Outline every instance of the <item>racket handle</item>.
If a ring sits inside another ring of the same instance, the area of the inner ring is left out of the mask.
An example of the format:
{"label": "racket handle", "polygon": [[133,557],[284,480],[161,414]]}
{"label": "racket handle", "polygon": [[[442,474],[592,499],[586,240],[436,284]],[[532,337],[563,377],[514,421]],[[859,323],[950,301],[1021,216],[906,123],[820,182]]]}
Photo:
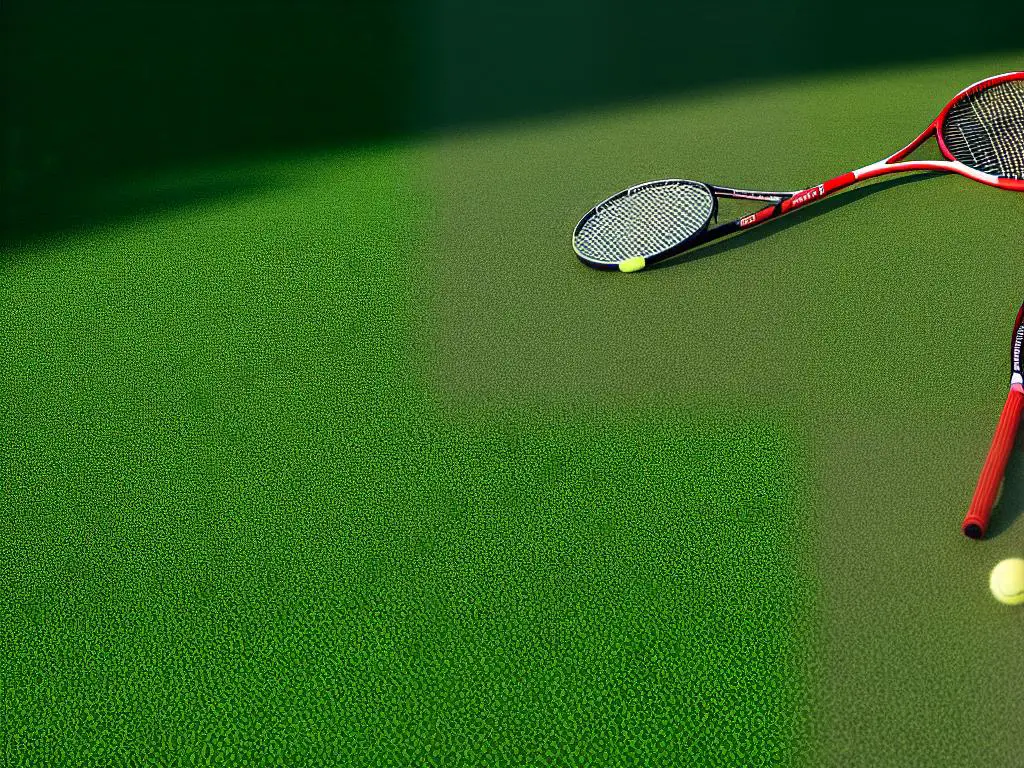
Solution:
{"label": "racket handle", "polygon": [[982,539],[987,530],[991,513],[1005,470],[1008,459],[1014,445],[1021,412],[1024,405],[1024,389],[1019,382],[1014,382],[1009,392],[987,457],[981,472],[969,510],[962,524],[962,532],[971,539]]}

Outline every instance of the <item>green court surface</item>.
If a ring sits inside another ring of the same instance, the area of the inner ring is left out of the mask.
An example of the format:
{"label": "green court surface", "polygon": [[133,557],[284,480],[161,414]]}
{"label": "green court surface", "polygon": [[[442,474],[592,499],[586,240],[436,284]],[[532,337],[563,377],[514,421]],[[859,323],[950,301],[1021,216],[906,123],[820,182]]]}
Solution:
{"label": "green court surface", "polygon": [[962,85],[1022,65],[1019,54],[765,83],[385,145],[184,171],[111,188],[110,201],[189,198],[196,201],[6,246],[0,258],[2,589],[3,754],[7,765],[608,765],[1019,766],[1024,612],[999,605],[987,594],[987,572],[1001,558],[1024,553],[1024,460],[1012,459],[992,539],[971,543],[958,530],[1006,391],[1010,325],[1023,293],[1024,198],[954,177],[903,177],[854,189],[681,261],[630,276],[590,271],[573,258],[569,233],[586,208],[628,184],[676,175],[739,187],[797,189],[881,158],[915,136]]}

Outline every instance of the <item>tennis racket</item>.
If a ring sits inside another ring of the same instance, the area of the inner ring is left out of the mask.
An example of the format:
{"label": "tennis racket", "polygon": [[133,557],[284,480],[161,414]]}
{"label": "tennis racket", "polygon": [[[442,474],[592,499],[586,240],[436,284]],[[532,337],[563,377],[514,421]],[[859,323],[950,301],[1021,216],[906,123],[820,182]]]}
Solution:
{"label": "tennis racket", "polygon": [[[987,78],[962,90],[945,107],[935,120],[909,145],[885,159],[796,192],[767,192],[735,189],[688,180],[674,179],[647,182],[622,191],[594,207],[580,221],[573,233],[573,248],[579,259],[591,267],[633,272],[672,256],[781,216],[858,182],[886,174],[910,171],[952,172],[1002,189],[1024,191],[1024,72],[1012,72]],[[716,221],[720,197],[767,203],[755,213],[708,229],[713,217]],[[945,160],[904,160],[933,135]]]}
{"label": "tennis racket", "polygon": [[1024,340],[1024,304],[1016,315],[1011,346],[1011,380],[1010,387],[988,455],[982,469],[969,510],[962,524],[963,533],[974,540],[983,538],[987,530],[991,513],[1002,481],[1009,456],[1014,446],[1024,399],[1024,380],[1022,376],[1021,353]]}

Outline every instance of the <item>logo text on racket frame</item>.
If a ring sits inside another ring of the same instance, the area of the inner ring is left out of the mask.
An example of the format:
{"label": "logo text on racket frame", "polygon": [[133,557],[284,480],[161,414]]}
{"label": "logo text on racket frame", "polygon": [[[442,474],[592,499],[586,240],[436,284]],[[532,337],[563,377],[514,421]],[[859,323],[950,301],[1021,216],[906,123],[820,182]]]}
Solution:
{"label": "logo text on racket frame", "polygon": [[825,184],[820,184],[818,186],[805,191],[791,198],[790,203],[790,210],[794,209],[825,195]]}

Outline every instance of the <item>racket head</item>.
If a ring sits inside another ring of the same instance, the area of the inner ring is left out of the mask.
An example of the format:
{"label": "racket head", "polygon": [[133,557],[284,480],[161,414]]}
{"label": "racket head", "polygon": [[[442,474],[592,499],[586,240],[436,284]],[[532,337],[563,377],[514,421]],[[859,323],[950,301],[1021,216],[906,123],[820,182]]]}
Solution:
{"label": "racket head", "polygon": [[591,267],[629,272],[642,269],[650,258],[660,258],[683,249],[687,242],[705,231],[717,212],[717,198],[708,185],[697,181],[678,179],[668,179],[643,183],[619,192],[591,209],[577,224],[572,237],[573,248],[578,258]]}
{"label": "racket head", "polygon": [[935,121],[935,135],[941,151],[946,158],[979,174],[979,180],[1007,189],[1024,191],[1024,72],[1010,72],[985,79],[965,88],[948,103]]}

